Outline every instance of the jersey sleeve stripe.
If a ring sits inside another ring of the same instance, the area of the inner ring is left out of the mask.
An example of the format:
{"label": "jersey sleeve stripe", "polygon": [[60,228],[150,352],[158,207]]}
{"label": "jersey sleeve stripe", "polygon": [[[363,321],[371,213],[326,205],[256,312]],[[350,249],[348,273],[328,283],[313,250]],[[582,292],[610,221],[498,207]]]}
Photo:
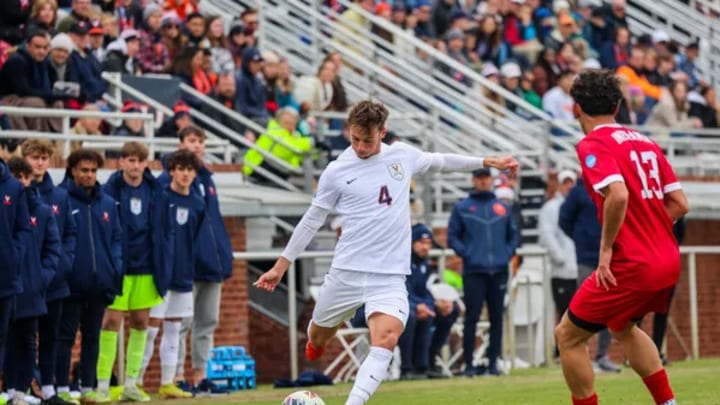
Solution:
{"label": "jersey sleeve stripe", "polygon": [[681,190],[682,188],[681,184],[678,182],[673,182],[675,183],[671,183],[664,186],[663,190],[664,194],[668,194],[669,193],[677,190]]}
{"label": "jersey sleeve stripe", "polygon": [[594,184],[593,187],[594,190],[599,193],[602,189],[606,187],[610,184],[616,182],[624,182],[624,177],[620,174],[613,174],[606,177],[602,180],[599,182]]}

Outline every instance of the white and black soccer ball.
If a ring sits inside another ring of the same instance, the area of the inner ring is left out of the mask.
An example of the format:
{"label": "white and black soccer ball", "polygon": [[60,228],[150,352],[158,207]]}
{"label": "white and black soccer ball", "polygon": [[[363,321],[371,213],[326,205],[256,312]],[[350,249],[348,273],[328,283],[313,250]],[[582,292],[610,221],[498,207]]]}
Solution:
{"label": "white and black soccer ball", "polygon": [[297,391],[287,396],[282,403],[282,405],[325,405],[325,402],[316,394],[312,392],[308,391]]}

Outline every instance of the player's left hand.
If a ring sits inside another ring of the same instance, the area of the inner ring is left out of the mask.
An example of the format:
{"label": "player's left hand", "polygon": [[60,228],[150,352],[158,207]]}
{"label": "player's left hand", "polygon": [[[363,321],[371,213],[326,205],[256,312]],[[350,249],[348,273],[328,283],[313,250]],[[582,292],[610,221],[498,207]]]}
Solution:
{"label": "player's left hand", "polygon": [[597,286],[602,288],[608,291],[610,288],[610,286],[617,287],[617,282],[610,268],[610,264],[612,256],[612,251],[610,248],[609,250],[600,252],[599,264],[596,270],[596,280]]}
{"label": "player's left hand", "polygon": [[486,159],[486,166],[494,167],[500,170],[507,170],[509,177],[515,177],[519,169],[519,162],[514,158],[510,156],[506,156],[502,157],[493,158],[489,163]]}

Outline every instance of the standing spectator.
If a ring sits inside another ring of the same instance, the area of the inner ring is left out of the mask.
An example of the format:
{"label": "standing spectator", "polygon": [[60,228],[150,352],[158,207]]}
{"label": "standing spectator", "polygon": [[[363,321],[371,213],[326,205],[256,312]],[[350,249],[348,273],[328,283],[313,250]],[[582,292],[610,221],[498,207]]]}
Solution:
{"label": "standing spectator", "polygon": [[62,253],[57,271],[53,279],[49,283],[45,293],[47,313],[38,320],[38,366],[43,400],[50,404],[59,405],[70,405],[68,392],[64,399],[57,395],[55,390],[56,354],[58,333],[61,317],[63,300],[69,296],[70,292],[67,281],[70,276],[75,257],[77,228],[74,220],[69,196],[66,190],[53,184],[52,179],[47,171],[55,149],[50,140],[30,139],[23,142],[22,147],[22,154],[33,170],[33,191],[37,192],[44,203],[50,207],[56,223],[62,242]]}
{"label": "standing spectator", "polygon": [[70,64],[79,77],[80,83],[80,98],[81,102],[94,102],[101,100],[106,88],[106,84],[101,75],[102,71],[102,67],[100,63],[92,54],[87,52],[86,49],[88,38],[89,23],[83,21],[79,21],[70,28],[69,34],[75,46],[73,51],[70,56]]}
{"label": "standing spectator", "polygon": [[0,2],[0,40],[4,41],[12,45],[17,45],[21,43],[24,37],[23,33],[29,18],[31,11],[31,3],[27,0],[4,0]]}
{"label": "standing spectator", "polygon": [[140,50],[140,34],[137,30],[131,29],[125,29],[121,34],[119,39],[112,42],[107,48],[107,54],[102,66],[104,71],[132,75],[140,73],[139,63],[137,58]]}
{"label": "standing spectator", "polygon": [[206,21],[206,36],[209,42],[212,60],[212,68],[214,72],[218,74],[223,73],[233,73],[235,69],[234,60],[232,55],[228,49],[228,41],[225,35],[224,22],[222,16],[211,16]]}
{"label": "standing spectator", "polygon": [[60,21],[57,25],[57,32],[67,33],[70,31],[72,26],[79,22],[85,22],[86,24],[90,22],[91,4],[91,0],[72,0],[71,13]]}
{"label": "standing spectator", "polygon": [[165,0],[164,7],[165,11],[174,12],[181,20],[185,20],[188,15],[199,12],[198,0]]}
{"label": "standing spectator", "polygon": [[262,68],[263,60],[260,51],[255,47],[243,49],[242,58],[242,67],[237,76],[237,92],[236,92],[238,112],[255,121],[262,126],[266,125],[268,118],[266,103],[264,86],[259,75]]}
{"label": "standing spectator", "polygon": [[3,197],[3,202],[0,206],[0,220],[3,224],[0,234],[0,270],[2,274],[0,281],[0,368],[4,370],[8,339],[9,326],[14,305],[15,296],[22,291],[20,266],[26,250],[25,241],[30,232],[30,218],[25,189],[22,183],[13,177],[4,161],[0,160],[0,193]]}
{"label": "standing spectator", "polygon": [[486,302],[490,321],[490,341],[487,353],[488,359],[487,373],[491,375],[501,375],[497,365],[497,360],[501,353],[503,328],[504,300],[509,277],[508,267],[520,239],[516,224],[512,218],[509,205],[496,199],[492,191],[493,179],[489,168],[474,170],[472,180],[474,189],[467,198],[456,203],[451,214],[448,227],[448,244],[463,260],[463,281],[466,310],[463,334],[463,354],[466,366],[465,376],[484,374],[485,370],[475,368],[472,363],[476,339],[476,328],[484,302]]}
{"label": "standing spectator", "polygon": [[[557,318],[557,323],[567,310],[571,299],[576,289],[578,274],[574,241],[559,228],[559,213],[561,205],[575,184],[577,177],[573,171],[564,170],[559,173],[557,178],[559,186],[554,196],[543,205],[540,211],[538,224],[540,245],[547,250],[551,266],[551,285]],[[554,354],[555,359],[560,355],[556,344]]]}
{"label": "standing spectator", "polygon": [[618,27],[614,32],[613,40],[604,43],[600,50],[599,60],[602,67],[613,70],[623,65],[627,64],[631,50],[631,33],[627,27]]}
{"label": "standing spectator", "polygon": [[163,15],[161,22],[161,26],[162,40],[168,53],[168,62],[172,61],[185,46],[187,39],[182,33],[180,29],[181,20],[174,14]]}
{"label": "standing spectator", "polygon": [[140,52],[138,57],[139,67],[143,73],[164,73],[169,65],[170,61],[168,50],[166,45],[162,40],[162,32],[161,28],[162,16],[162,10],[156,5],[151,3],[144,8],[143,12],[144,22],[140,31]]}
{"label": "standing spectator", "polygon": [[706,85],[701,87],[698,94],[701,97],[695,97],[690,100],[690,109],[688,113],[689,117],[696,117],[700,119],[704,128],[718,128],[718,113],[716,92],[713,86]]}
{"label": "standing spectator", "polygon": [[[582,179],[578,179],[575,185],[568,194],[559,211],[559,225],[563,232],[573,240],[576,254],[578,278],[576,287],[580,286],[595,270],[598,264],[601,233],[601,227],[598,221],[597,209],[583,183]],[[614,372],[621,372],[620,368],[609,359],[608,354],[611,342],[611,335],[607,328],[599,332],[596,354],[593,364],[593,368],[601,371]]]}
{"label": "standing spectator", "polygon": [[[18,107],[43,108],[62,108],[62,101],[65,97],[54,94],[46,60],[50,39],[49,35],[43,31],[37,31],[30,34],[26,41],[5,63],[0,71],[0,104]],[[43,132],[61,132],[61,121],[55,118],[10,116],[8,118],[11,128],[19,130],[31,130]]]}
{"label": "standing spectator", "polygon": [[206,48],[209,43],[205,38],[206,28],[205,20],[201,13],[196,12],[188,15],[186,18],[184,26],[187,39],[187,45],[198,48]]}
{"label": "standing spectator", "polygon": [[[199,244],[197,251],[204,253],[196,256],[193,288],[194,314],[192,319],[184,319],[181,332],[181,339],[176,376],[184,376],[185,342],[188,331],[192,328],[191,341],[192,375],[191,386],[195,392],[202,394],[228,392],[218,388],[212,381],[207,379],[207,364],[213,344],[214,333],[218,323],[219,317],[222,283],[232,275],[232,252],[231,243],[220,211],[218,195],[212,172],[205,166],[201,165],[192,186],[192,193],[202,198],[205,204],[205,219],[198,235]],[[193,125],[179,132],[180,149],[193,152],[199,162],[205,151],[205,134],[203,130]],[[163,173],[160,179],[167,181],[167,174]]]}
{"label": "standing spectator", "polygon": [[26,29],[26,34],[38,30],[46,30],[51,36],[55,36],[55,27],[57,20],[57,2],[54,0],[37,0],[33,2],[29,20]]}
{"label": "standing spectator", "polygon": [[105,311],[100,334],[99,356],[97,366],[99,394],[109,397],[109,386],[117,348],[118,333],[127,313],[129,313],[130,329],[127,349],[124,387],[120,400],[134,402],[149,401],[148,395],[137,387],[139,372],[145,350],[150,309],[161,303],[167,291],[172,274],[175,251],[175,236],[170,202],[161,185],[147,167],[148,148],[137,141],[123,144],[119,161],[120,169],[111,175],[102,189],[117,202],[122,225],[123,243],[123,291]]}
{"label": "standing spectator", "polygon": [[649,126],[669,128],[680,128],[685,129],[702,127],[702,120],[688,115],[690,107],[687,97],[687,86],[685,82],[677,81],[673,81],[668,89],[663,88],[659,102],[654,106],[645,124]]}
{"label": "standing spectator", "polygon": [[[406,282],[408,293],[409,309],[408,320],[404,330],[398,341],[401,355],[401,379],[412,379],[429,377],[442,377],[442,372],[435,364],[435,356],[439,355],[440,349],[447,339],[451,327],[459,315],[459,308],[456,303],[445,300],[435,300],[428,288],[428,280],[431,270],[428,255],[432,245],[432,234],[429,228],[423,224],[416,224],[412,228],[411,274],[407,277]],[[431,332],[434,325],[436,330]]]}
{"label": "standing spectator", "polygon": [[569,92],[572,86],[575,73],[567,70],[561,72],[558,77],[557,85],[544,94],[542,98],[542,106],[545,112],[546,112],[556,119],[570,121],[574,120],[573,108],[574,102]]}
{"label": "standing spectator", "polygon": [[612,40],[606,27],[605,14],[606,9],[603,7],[595,7],[592,11],[588,19],[585,23],[582,30],[583,36],[593,50],[599,54],[603,45],[607,42]]}
{"label": "standing spectator", "polygon": [[8,162],[8,170],[25,186],[25,194],[30,216],[28,223],[30,229],[23,241],[26,251],[18,264],[21,276],[22,292],[15,296],[15,308],[9,330],[7,349],[8,361],[5,365],[3,379],[11,404],[26,404],[24,398],[34,376],[36,360],[36,336],[38,329],[38,319],[48,312],[45,300],[46,288],[57,272],[62,252],[62,247],[59,232],[51,208],[43,203],[39,195],[30,187],[33,169],[26,161],[19,157],[13,157]]}
{"label": "standing spectator", "polygon": [[76,254],[69,282],[71,294],[64,302],[58,338],[56,385],[61,396],[66,396],[69,391],[69,378],[72,350],[79,326],[82,336],[80,362],[80,374],[82,402],[87,403],[107,402],[109,398],[102,393],[94,391],[101,325],[105,309],[122,290],[122,234],[116,202],[102,190],[97,178],[97,171],[104,163],[103,159],[97,152],[79,148],[67,158],[68,168],[62,185],[68,192],[77,223],[77,246],[83,246],[83,254]]}
{"label": "standing spectator", "polygon": [[695,62],[699,56],[699,40],[690,43],[685,47],[684,52],[679,54],[677,57],[677,68],[688,76],[688,85],[689,89],[694,89],[700,82],[699,72]]}

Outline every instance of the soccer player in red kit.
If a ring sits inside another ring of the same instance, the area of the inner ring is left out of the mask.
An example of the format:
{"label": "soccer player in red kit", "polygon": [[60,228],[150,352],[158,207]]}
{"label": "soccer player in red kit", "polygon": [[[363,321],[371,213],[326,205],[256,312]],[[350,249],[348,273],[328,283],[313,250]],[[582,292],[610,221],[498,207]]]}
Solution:
{"label": "soccer player in red kit", "polygon": [[607,327],[621,344],[632,368],[640,375],[657,404],[675,405],[676,401],[656,348],[649,336],[634,324],[647,312],[661,312],[665,309],[672,286],[676,283],[680,269],[680,255],[672,230],[672,224],[688,211],[687,199],[669,163],[658,146],[644,135],[615,123],[614,117],[622,96],[618,83],[612,72],[604,70],[589,70],[578,74],[570,92],[575,101],[574,112],[586,136],[577,144],[577,153],[581,164],[584,183],[597,207],[602,230],[598,268],[581,286],[555,331],[564,375],[571,392],[573,405],[595,405],[599,401],[594,389],[594,374],[586,348],[588,339],[595,333]]}

